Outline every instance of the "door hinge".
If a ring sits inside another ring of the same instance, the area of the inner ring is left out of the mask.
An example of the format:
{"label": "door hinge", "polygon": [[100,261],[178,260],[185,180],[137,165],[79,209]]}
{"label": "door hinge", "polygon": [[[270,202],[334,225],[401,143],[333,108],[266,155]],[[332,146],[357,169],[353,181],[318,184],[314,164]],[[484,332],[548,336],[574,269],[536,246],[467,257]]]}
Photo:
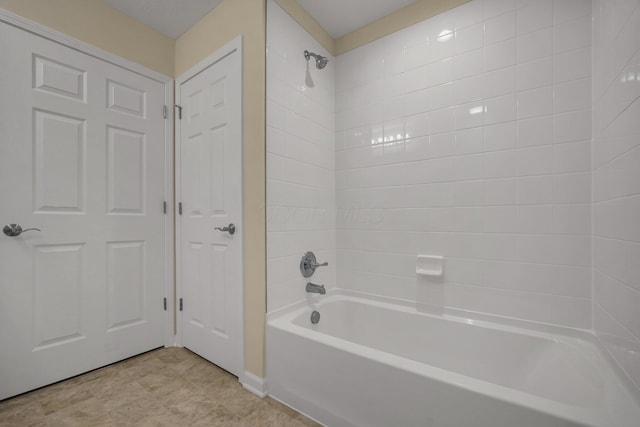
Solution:
{"label": "door hinge", "polygon": [[163,107],[163,118],[166,119],[168,118],[168,108],[165,104]]}
{"label": "door hinge", "polygon": [[179,300],[179,311],[183,311],[183,300],[181,297]]}
{"label": "door hinge", "polygon": [[166,214],[167,212],[167,203],[165,200],[163,203],[163,213]]}
{"label": "door hinge", "polygon": [[163,299],[163,305],[164,311],[167,311],[167,299],[165,296]]}
{"label": "door hinge", "polygon": [[179,202],[178,205],[178,209],[179,215],[182,215],[182,202]]}
{"label": "door hinge", "polygon": [[175,104],[177,105],[174,105],[175,109],[176,107],[178,111],[178,119],[182,120],[182,106]]}

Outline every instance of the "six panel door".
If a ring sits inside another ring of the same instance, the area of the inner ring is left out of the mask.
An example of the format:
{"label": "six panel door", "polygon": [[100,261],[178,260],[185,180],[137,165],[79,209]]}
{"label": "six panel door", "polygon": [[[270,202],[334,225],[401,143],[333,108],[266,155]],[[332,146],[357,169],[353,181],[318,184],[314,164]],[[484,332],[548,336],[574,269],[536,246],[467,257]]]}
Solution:
{"label": "six panel door", "polygon": [[0,126],[2,138],[0,145],[0,227],[10,223],[40,228],[14,237],[0,235],[0,400],[164,345],[165,217],[162,209],[165,198],[165,126],[162,111],[165,100],[164,84],[3,23],[0,27]]}
{"label": "six panel door", "polygon": [[[180,287],[183,304],[182,321],[182,344],[188,348],[237,376],[242,370],[241,354],[242,294],[242,192],[241,71],[239,50],[234,51],[180,85],[180,101],[182,108],[182,118],[179,122],[180,134],[180,199],[182,203],[182,214],[180,218]],[[235,225],[235,233],[221,230],[231,224]]]}

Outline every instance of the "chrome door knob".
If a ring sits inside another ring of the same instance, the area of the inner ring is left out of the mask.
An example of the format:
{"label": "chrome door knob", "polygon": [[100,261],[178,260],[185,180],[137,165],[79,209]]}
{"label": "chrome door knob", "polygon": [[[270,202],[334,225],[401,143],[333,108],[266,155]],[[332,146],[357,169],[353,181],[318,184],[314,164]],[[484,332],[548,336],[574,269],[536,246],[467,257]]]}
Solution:
{"label": "chrome door knob", "polygon": [[23,229],[20,225],[16,224],[9,224],[4,226],[3,230],[4,234],[10,237],[16,237],[23,233],[23,232],[32,231],[42,231],[38,228],[31,228]]}
{"label": "chrome door knob", "polygon": [[215,227],[215,230],[218,230],[223,232],[227,232],[231,235],[235,234],[236,230],[236,226],[232,223],[227,226],[221,228],[219,227]]}

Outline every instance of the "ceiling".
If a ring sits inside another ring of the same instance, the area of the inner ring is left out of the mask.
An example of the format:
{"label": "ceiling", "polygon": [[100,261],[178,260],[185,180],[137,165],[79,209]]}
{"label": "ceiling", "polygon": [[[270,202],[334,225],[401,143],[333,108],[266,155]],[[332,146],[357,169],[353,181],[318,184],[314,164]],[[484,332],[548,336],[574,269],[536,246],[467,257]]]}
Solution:
{"label": "ceiling", "polygon": [[[224,0],[101,0],[128,15],[137,19],[173,39],[177,38]],[[376,20],[392,13],[415,1],[416,0],[297,0],[300,5],[335,39]]]}
{"label": "ceiling", "polygon": [[415,0],[297,0],[300,5],[335,39],[351,32],[358,28],[375,21],[396,11],[410,4],[415,2]]}
{"label": "ceiling", "polygon": [[173,39],[177,38],[197,22],[210,11],[222,2],[222,0],[101,0],[124,13],[143,22],[158,31]]}

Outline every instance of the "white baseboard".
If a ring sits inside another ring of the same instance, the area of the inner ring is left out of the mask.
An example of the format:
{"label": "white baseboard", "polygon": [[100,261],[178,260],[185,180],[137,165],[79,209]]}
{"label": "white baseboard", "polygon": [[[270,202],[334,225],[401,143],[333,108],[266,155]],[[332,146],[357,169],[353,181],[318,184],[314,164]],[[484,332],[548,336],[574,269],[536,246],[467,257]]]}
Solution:
{"label": "white baseboard", "polygon": [[266,379],[257,376],[245,370],[242,386],[246,389],[261,398],[266,397],[268,393],[267,390],[267,383]]}

